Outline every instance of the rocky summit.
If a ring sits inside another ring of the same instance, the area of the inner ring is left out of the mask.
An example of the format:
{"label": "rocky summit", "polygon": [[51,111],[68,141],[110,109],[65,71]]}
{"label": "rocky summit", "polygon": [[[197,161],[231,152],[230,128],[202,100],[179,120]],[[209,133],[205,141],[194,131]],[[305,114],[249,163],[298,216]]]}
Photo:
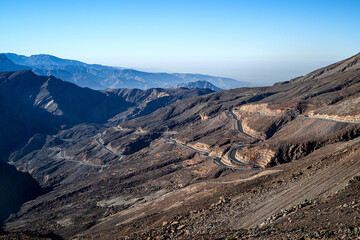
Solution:
{"label": "rocky summit", "polygon": [[21,202],[21,206],[6,215],[3,225],[4,232],[0,239],[202,239],[354,239],[360,236],[360,54],[289,81],[277,83],[268,87],[241,88],[215,92],[208,89],[188,88],[138,90],[134,89],[110,89],[98,91],[80,87],[53,77],[38,76],[29,70],[0,73],[0,109],[7,114],[0,121],[1,151],[3,159],[37,181],[38,193]]}

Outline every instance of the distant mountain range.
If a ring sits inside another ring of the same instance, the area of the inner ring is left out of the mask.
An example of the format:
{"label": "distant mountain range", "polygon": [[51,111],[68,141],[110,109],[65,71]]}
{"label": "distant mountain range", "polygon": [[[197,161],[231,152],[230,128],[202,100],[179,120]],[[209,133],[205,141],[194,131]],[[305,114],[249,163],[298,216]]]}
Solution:
{"label": "distant mountain range", "polygon": [[222,89],[217,87],[209,82],[205,81],[195,81],[193,82],[181,83],[165,85],[164,88],[199,88],[203,88],[210,89],[216,91],[221,91]]}
{"label": "distant mountain range", "polygon": [[12,71],[29,69],[38,75],[47,76],[52,75],[63,80],[74,83],[82,87],[87,87],[98,90],[102,90],[108,88],[133,88],[146,89],[150,88],[163,87],[170,84],[186,83],[198,81],[206,81],[222,89],[228,89],[252,86],[251,82],[239,81],[229,78],[217,77],[206,75],[196,74],[164,73],[152,73],[139,71],[132,69],[126,69],[95,64],[88,64],[74,60],[63,59],[50,55],[41,54],[39,55],[33,55],[29,57],[12,53],[0,54],[0,71]]}

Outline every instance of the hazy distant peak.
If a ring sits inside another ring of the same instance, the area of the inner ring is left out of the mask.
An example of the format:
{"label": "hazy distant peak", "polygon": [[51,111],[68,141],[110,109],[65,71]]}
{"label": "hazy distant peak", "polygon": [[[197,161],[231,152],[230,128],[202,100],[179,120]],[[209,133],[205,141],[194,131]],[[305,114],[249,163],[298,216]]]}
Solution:
{"label": "hazy distant peak", "polygon": [[32,66],[41,66],[45,67],[52,66],[63,66],[74,65],[81,66],[86,64],[79,61],[66,59],[59,58],[55,56],[47,54],[40,54],[32,55],[28,57],[23,55],[11,54],[13,53],[7,53],[6,55],[13,61],[18,64]]}
{"label": "hazy distant peak", "polygon": [[0,54],[0,61],[7,62],[13,62],[7,58],[5,54]]}
{"label": "hazy distant peak", "polygon": [[216,91],[221,91],[222,89],[217,87],[209,82],[200,80],[200,81],[191,82],[185,83],[180,83],[172,84],[164,86],[166,88],[201,88],[210,89]]}

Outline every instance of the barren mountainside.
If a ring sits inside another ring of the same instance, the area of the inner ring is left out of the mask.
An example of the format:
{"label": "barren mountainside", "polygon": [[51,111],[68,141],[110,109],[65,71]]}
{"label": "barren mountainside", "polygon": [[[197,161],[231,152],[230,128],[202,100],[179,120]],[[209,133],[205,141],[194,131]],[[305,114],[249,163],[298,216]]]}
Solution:
{"label": "barren mountainside", "polygon": [[[268,87],[242,88],[216,92],[192,92],[188,89],[153,89],[149,92],[131,89],[105,90],[94,94],[118,97],[125,103],[142,102],[135,108],[130,108],[112,118],[105,124],[89,123],[75,124],[52,133],[34,134],[22,145],[12,151],[7,160],[19,170],[30,173],[43,187],[53,187],[52,191],[22,205],[19,212],[7,219],[3,228],[12,234],[54,234],[65,239],[227,239],[298,239],[303,238],[348,239],[360,236],[359,192],[360,180],[360,70],[356,56],[315,71],[291,81],[278,83]],[[21,73],[5,73],[2,82],[7,82],[13,74],[21,79]],[[168,104],[162,104],[162,99],[172,97]],[[72,117],[78,111],[72,105]],[[57,111],[48,107],[55,116]]]}

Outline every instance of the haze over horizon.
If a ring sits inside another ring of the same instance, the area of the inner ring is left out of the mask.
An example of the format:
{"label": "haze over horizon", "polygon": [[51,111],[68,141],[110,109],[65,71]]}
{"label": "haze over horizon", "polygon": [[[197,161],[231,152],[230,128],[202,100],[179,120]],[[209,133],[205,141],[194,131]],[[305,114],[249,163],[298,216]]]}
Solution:
{"label": "haze over horizon", "polygon": [[307,73],[315,69],[351,56],[359,52],[360,43],[353,39],[360,39],[360,32],[357,25],[360,21],[360,1],[354,1],[278,1],[273,2],[261,1],[184,1],[178,2],[137,0],[132,2],[108,0],[99,2],[95,1],[78,1],[74,2],[66,0],[60,2],[38,1],[1,1],[0,7],[7,10],[0,15],[0,27],[7,36],[0,39],[0,52],[11,52],[24,55],[43,54],[50,54],[58,57],[79,60],[84,62],[123,67],[156,72],[186,72],[207,74],[264,84],[287,80]]}

